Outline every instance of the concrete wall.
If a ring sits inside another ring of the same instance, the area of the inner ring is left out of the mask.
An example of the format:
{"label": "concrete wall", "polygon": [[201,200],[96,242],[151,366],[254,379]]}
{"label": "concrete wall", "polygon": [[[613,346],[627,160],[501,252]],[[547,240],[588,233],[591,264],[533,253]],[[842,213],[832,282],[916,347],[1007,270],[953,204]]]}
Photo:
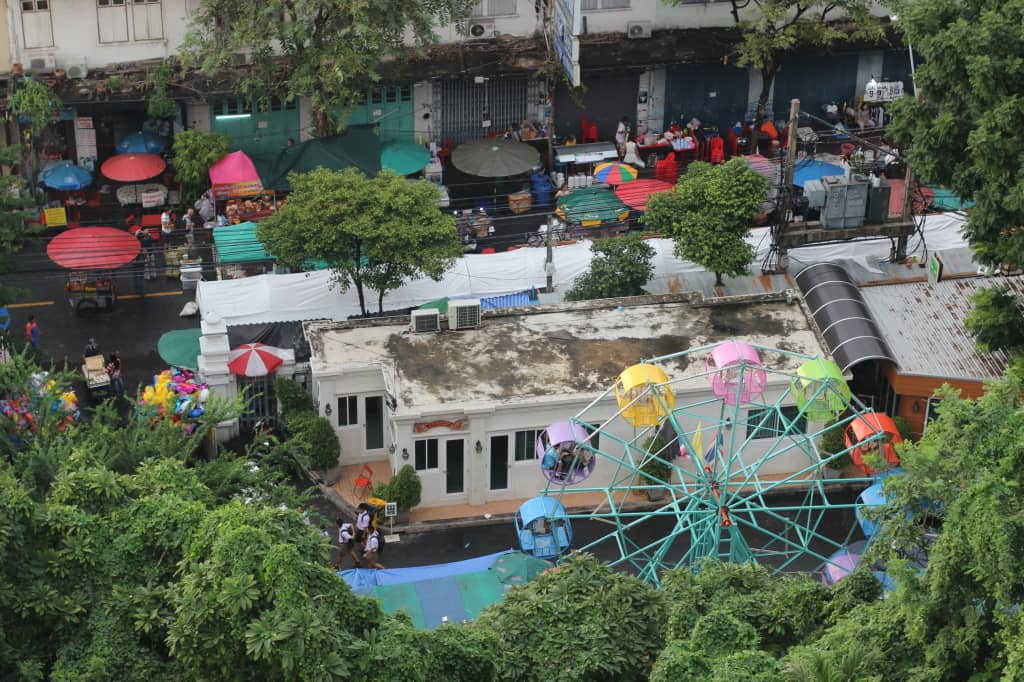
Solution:
{"label": "concrete wall", "polygon": [[167,57],[175,53],[188,29],[192,6],[185,0],[164,0],[152,3],[134,3],[127,0],[121,6],[109,5],[101,8],[95,0],[50,0],[45,11],[24,12],[21,0],[8,0],[8,12],[13,30],[12,56],[14,61],[23,63],[28,70],[31,59],[52,56],[58,68],[84,64],[91,68],[99,67],[112,63]]}

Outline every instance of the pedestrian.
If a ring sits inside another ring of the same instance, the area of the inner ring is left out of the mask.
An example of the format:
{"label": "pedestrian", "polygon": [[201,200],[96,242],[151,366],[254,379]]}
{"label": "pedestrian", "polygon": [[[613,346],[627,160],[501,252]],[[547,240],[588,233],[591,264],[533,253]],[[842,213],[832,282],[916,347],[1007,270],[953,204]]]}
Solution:
{"label": "pedestrian", "polygon": [[295,142],[293,138],[289,137],[286,142],[286,147],[289,148],[294,146]]}
{"label": "pedestrian", "polygon": [[373,530],[368,537],[365,544],[363,558],[368,568],[379,569],[384,569],[385,567],[379,563],[380,539],[380,535],[378,530]]}
{"label": "pedestrian", "polygon": [[362,547],[366,541],[372,521],[372,516],[366,503],[359,504],[359,512],[356,519],[356,532],[355,539]]}
{"label": "pedestrian", "polygon": [[106,366],[106,370],[110,378],[111,384],[111,389],[116,397],[122,397],[124,394],[124,384],[122,374],[122,364],[119,356],[119,352],[116,351],[111,354],[108,362]]}
{"label": "pedestrian", "polygon": [[344,556],[346,552],[353,558],[355,568],[361,567],[361,560],[356,548],[355,539],[355,531],[353,525],[344,521],[341,517],[336,520],[337,530],[338,554],[335,567],[340,569],[344,560]]}
{"label": "pedestrian", "polygon": [[626,142],[629,137],[630,125],[630,120],[628,116],[624,116],[619,123],[615,135],[616,144],[620,155],[625,154],[625,146]]}
{"label": "pedestrian", "polygon": [[27,320],[25,327],[26,341],[33,349],[38,352],[40,348],[40,329],[34,315],[30,315]]}
{"label": "pedestrian", "polygon": [[197,220],[196,213],[194,208],[188,208],[182,219],[183,232],[185,237],[186,244],[190,247],[193,245],[194,239],[194,230]]}
{"label": "pedestrian", "polygon": [[169,206],[164,208],[160,218],[162,238],[166,241],[170,238],[174,230],[173,220],[170,207]]}

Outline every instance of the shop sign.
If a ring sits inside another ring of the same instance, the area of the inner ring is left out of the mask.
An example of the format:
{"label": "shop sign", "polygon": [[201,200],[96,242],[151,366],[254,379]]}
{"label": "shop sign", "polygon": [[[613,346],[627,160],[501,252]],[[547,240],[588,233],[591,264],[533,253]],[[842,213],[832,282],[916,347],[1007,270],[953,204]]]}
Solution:
{"label": "shop sign", "polygon": [[58,207],[56,208],[49,208],[45,209],[45,219],[47,227],[52,227],[67,226],[67,215],[65,207]]}
{"label": "shop sign", "polygon": [[463,418],[456,420],[437,420],[429,422],[419,422],[414,424],[413,429],[415,433],[423,433],[436,428],[446,428],[453,431],[460,431],[465,430],[468,426],[468,419]]}
{"label": "shop sign", "polygon": [[886,81],[878,82],[873,79],[867,83],[864,96],[864,101],[869,102],[890,102],[898,99],[904,97],[904,85],[902,81]]}
{"label": "shop sign", "polygon": [[579,36],[582,31],[582,0],[555,0],[553,14],[553,45],[566,76],[573,87],[579,87],[581,83],[580,64],[580,47]]}
{"label": "shop sign", "polygon": [[933,284],[941,281],[943,273],[943,263],[938,257],[933,254],[929,257],[928,264],[928,281]]}

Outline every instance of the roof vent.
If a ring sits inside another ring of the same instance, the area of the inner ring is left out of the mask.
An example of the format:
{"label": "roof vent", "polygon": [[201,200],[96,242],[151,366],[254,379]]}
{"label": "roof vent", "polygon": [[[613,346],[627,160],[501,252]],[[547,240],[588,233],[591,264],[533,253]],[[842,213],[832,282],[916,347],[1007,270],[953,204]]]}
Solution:
{"label": "roof vent", "polygon": [[411,313],[410,331],[414,333],[432,333],[440,331],[440,312],[435,309],[427,309],[425,310],[413,310]]}
{"label": "roof vent", "polygon": [[448,305],[448,323],[449,329],[454,331],[466,329],[471,329],[480,327],[481,323],[481,304],[479,299],[460,300],[450,301]]}

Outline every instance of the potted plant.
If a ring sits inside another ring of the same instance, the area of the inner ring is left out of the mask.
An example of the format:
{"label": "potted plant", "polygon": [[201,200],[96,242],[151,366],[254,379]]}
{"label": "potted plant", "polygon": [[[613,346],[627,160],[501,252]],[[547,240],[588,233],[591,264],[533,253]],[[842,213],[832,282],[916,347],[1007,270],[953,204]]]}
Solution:
{"label": "potted plant", "polygon": [[374,495],[389,502],[396,502],[398,514],[394,521],[399,524],[405,524],[409,522],[410,510],[421,502],[422,485],[418,474],[412,465],[407,464],[400,468],[393,478],[385,483],[379,483],[374,489]]}
{"label": "potted plant", "polygon": [[831,479],[842,478],[843,470],[853,462],[847,452],[835,458],[836,453],[843,452],[846,448],[843,435],[844,427],[835,420],[828,424],[818,442],[819,457],[826,463],[822,474],[826,478]]}
{"label": "potted plant", "polygon": [[111,76],[107,81],[107,86],[112,93],[121,93],[125,88],[125,81],[123,77],[119,76]]}
{"label": "potted plant", "polygon": [[648,439],[644,447],[647,451],[660,459],[649,458],[641,464],[640,470],[645,475],[638,475],[638,485],[657,486],[648,488],[644,491],[648,500],[652,502],[658,501],[664,498],[666,490],[664,486],[658,486],[656,481],[668,482],[672,474],[672,468],[663,459],[669,455],[664,439],[658,433]]}

